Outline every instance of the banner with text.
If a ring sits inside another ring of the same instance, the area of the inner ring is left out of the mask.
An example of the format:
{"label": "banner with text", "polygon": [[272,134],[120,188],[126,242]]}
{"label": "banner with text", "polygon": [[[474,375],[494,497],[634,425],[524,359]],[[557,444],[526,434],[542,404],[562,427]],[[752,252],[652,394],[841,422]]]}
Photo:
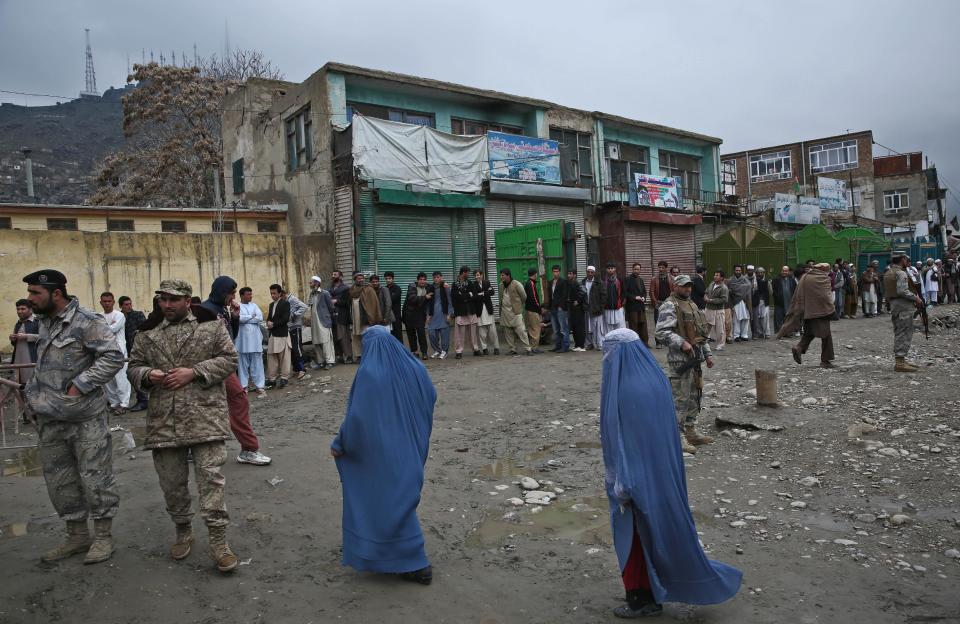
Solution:
{"label": "banner with text", "polygon": [[635,173],[630,195],[630,205],[642,206],[676,208],[680,208],[680,200],[676,178],[655,176],[639,173]]}
{"label": "banner with text", "polygon": [[557,141],[491,131],[487,134],[490,175],[492,179],[509,180],[555,184],[561,184],[559,143]]}
{"label": "banner with text", "polygon": [[846,192],[846,182],[842,180],[821,176],[818,179],[818,194],[821,201],[821,209],[826,210],[830,210],[845,211],[849,209]]}
{"label": "banner with text", "polygon": [[777,193],[774,199],[774,213],[776,222],[800,224],[820,224],[821,212],[821,202],[820,198],[804,197],[798,197],[793,195]]}

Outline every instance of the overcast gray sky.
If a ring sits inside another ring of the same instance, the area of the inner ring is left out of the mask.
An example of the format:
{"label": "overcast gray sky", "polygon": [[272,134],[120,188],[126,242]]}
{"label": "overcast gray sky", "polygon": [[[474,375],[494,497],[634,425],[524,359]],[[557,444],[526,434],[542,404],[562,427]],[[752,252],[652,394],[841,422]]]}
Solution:
{"label": "overcast gray sky", "polygon": [[[139,61],[142,49],[191,54],[195,42],[202,56],[223,50],[226,20],[232,47],[259,48],[292,80],[300,81],[329,60],[423,76],[544,99],[579,108],[608,112],[722,137],[727,152],[872,128],[876,141],[901,152],[922,150],[956,192],[960,192],[960,47],[960,2],[949,0],[851,0],[772,2],[561,0],[480,2],[428,0],[334,2],[295,0],[280,3],[246,0],[89,0],[0,0],[0,89],[73,96],[84,87],[84,27],[90,27],[99,89],[124,83],[127,60]],[[52,100],[0,93],[0,100],[38,105]],[[949,196],[951,214],[960,208],[960,195]]]}

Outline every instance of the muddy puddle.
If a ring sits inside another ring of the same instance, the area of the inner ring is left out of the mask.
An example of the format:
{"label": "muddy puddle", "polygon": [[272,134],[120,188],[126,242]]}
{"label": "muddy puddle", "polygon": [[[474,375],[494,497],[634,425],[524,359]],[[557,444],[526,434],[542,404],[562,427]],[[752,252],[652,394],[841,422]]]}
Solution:
{"label": "muddy puddle", "polygon": [[42,476],[42,468],[37,448],[29,448],[16,451],[4,451],[3,455],[5,455],[2,464],[0,476],[7,477],[38,477]]}
{"label": "muddy puddle", "polygon": [[521,458],[517,459],[508,458],[500,459],[485,465],[479,470],[479,476],[484,478],[499,479],[512,476],[523,476],[534,469],[536,463],[565,449],[600,449],[602,444],[598,441],[579,441],[569,444],[554,444],[544,446],[535,451],[524,454]]}
{"label": "muddy puddle", "polygon": [[523,537],[541,537],[561,539],[587,545],[608,545],[612,543],[610,532],[608,504],[606,495],[565,500],[558,498],[553,504],[546,506],[527,505],[521,508],[511,509],[506,508],[494,510],[492,516],[485,519],[469,533],[465,541],[467,546],[482,549],[497,548],[511,544]]}

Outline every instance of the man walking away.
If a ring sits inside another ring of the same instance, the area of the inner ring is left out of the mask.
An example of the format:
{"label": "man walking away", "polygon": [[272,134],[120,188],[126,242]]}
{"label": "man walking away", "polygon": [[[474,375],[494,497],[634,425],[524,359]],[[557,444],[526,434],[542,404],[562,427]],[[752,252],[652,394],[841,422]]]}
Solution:
{"label": "man walking away", "polygon": [[337,354],[339,363],[353,364],[353,360],[351,322],[351,300],[349,296],[350,287],[343,282],[343,273],[336,269],[332,274],[331,286],[328,290],[336,310],[335,341],[335,350]]}
{"label": "man walking away", "polygon": [[259,399],[266,397],[265,384],[265,376],[263,364],[263,349],[261,325],[264,321],[262,312],[256,303],[252,302],[253,292],[249,286],[239,289],[240,300],[238,321],[239,325],[235,343],[239,358],[238,376],[240,384],[245,391],[249,388],[248,384],[252,380]]}
{"label": "man walking away", "polygon": [[539,276],[536,269],[532,268],[528,270],[528,280],[524,287],[526,296],[525,305],[525,322],[528,334],[528,339],[533,353],[543,353],[539,348],[542,325],[542,314],[546,309],[543,305],[539,290]]}
{"label": "man walking away", "polygon": [[290,319],[288,325],[291,347],[291,364],[298,380],[301,380],[307,377],[304,364],[302,336],[303,318],[307,311],[307,305],[293,294],[285,292],[284,296],[286,300],[290,305]]}
{"label": "man walking away", "polygon": [[481,270],[476,270],[474,274],[478,291],[478,296],[475,302],[475,311],[479,319],[478,328],[478,336],[483,355],[489,355],[489,345],[493,345],[493,355],[499,355],[499,339],[494,315],[493,298],[495,290],[491,283],[487,280]]}
{"label": "man walking away", "polygon": [[605,332],[603,310],[604,312],[605,290],[602,280],[597,279],[595,266],[587,266],[586,271],[586,276],[582,284],[585,292],[586,304],[585,303],[587,322],[587,350],[596,349],[601,351],[606,330]]}
{"label": "man walking away", "polygon": [[509,354],[518,355],[517,346],[518,341],[524,348],[527,355],[532,355],[532,350],[528,341],[528,333],[525,327],[524,319],[526,299],[526,290],[513,278],[510,268],[504,268],[500,274],[500,323],[502,327]]}
{"label": "man walking away", "polygon": [[[127,350],[125,336],[125,317],[120,311],[115,309],[115,302],[114,295],[109,292],[103,292],[100,297],[100,304],[103,310],[103,315],[121,350],[126,356]],[[112,380],[107,384],[106,391],[111,410],[115,414],[121,414],[125,413],[129,403],[131,388],[126,376],[126,363]]]}
{"label": "man walking away", "polygon": [[646,319],[645,304],[647,297],[646,287],[641,275],[642,267],[639,262],[633,264],[631,274],[624,281],[624,290],[627,321],[628,327],[637,333],[644,344],[648,347],[648,333]]}
{"label": "man walking away", "polygon": [[[15,306],[18,319],[15,325],[13,332],[9,337],[14,350],[12,362],[15,365],[35,364],[37,360],[37,342],[39,338],[39,323],[33,311],[33,306],[28,299],[19,299]],[[14,369],[14,377],[18,384],[26,384],[34,372],[31,367]]]}
{"label": "man walking away", "polygon": [[475,311],[475,304],[478,294],[474,284],[469,281],[470,268],[466,266],[461,266],[457,280],[453,286],[452,295],[452,300],[454,312],[454,339],[456,354],[456,359],[462,359],[463,343],[463,336],[465,332],[469,333],[474,356],[481,355],[477,324],[478,320]]}
{"label": "man walking away", "polygon": [[403,314],[403,321],[406,328],[408,341],[411,352],[418,355],[422,361],[428,359],[428,352],[426,332],[426,322],[431,301],[433,296],[427,284],[427,275],[423,272],[419,272],[415,282],[408,286],[406,299],[404,303]]}
{"label": "man walking away", "polygon": [[658,318],[658,310],[660,305],[673,291],[674,285],[673,278],[668,272],[668,264],[665,260],[658,261],[658,273],[651,282],[650,291],[651,302],[653,307],[654,322],[656,325]]}
{"label": "man walking away", "polygon": [[430,357],[434,358],[445,359],[449,350],[450,336],[450,328],[449,323],[452,315],[451,288],[445,283],[441,272],[435,271],[432,276],[433,282],[427,294],[428,308],[427,326],[433,353]]}
{"label": "man walking away", "polygon": [[626,328],[626,319],[623,307],[624,305],[624,296],[622,280],[617,276],[615,263],[611,261],[606,264],[606,275],[605,284],[606,296],[604,310],[604,325],[607,331],[611,331],[622,328]]}
{"label": "man walking away", "polygon": [[157,291],[164,320],[159,326],[143,333],[136,342],[131,358],[129,376],[136,387],[145,389],[150,395],[144,448],[151,450],[168,512],[176,526],[176,539],[171,549],[172,559],[179,560],[189,557],[193,542],[191,496],[188,487],[188,453],[192,455],[202,516],[208,528],[209,554],[221,572],[231,572],[239,566],[239,560],[226,542],[226,530],[229,520],[224,499],[225,480],[221,470],[227,455],[225,440],[228,436],[224,382],[237,368],[238,357],[226,326],[217,319],[201,323],[190,310],[191,286],[182,280],[164,280]]}
{"label": "man walking away", "polygon": [[571,268],[567,272],[569,320],[570,330],[573,337],[574,346],[570,350],[577,352],[585,352],[586,320],[585,306],[586,302],[585,292],[577,279],[577,269]]}
{"label": "man walking away", "polygon": [[393,319],[391,323],[391,334],[403,344],[403,328],[401,303],[402,297],[402,291],[400,286],[395,283],[395,276],[393,271],[385,271],[384,276],[387,293],[389,297]]}
{"label": "man walking away", "polygon": [[[126,349],[128,353],[132,350],[133,343],[139,326],[146,321],[146,315],[141,311],[134,310],[131,298],[127,296],[121,296],[117,301],[121,311],[124,315],[125,319],[124,329],[126,345]],[[145,410],[147,406],[145,393],[140,392],[136,392],[137,403],[129,411],[136,412]]]}
{"label": "man walking away", "polygon": [[[124,353],[103,317],[79,305],[79,301],[67,293],[67,279],[60,271],[44,269],[23,277],[32,307],[40,316],[36,367],[24,390],[27,411],[37,422],[39,456],[51,503],[61,519],[66,522],[67,538],[61,545],[45,553],[40,560],[47,562],[57,561],[80,553],[86,553],[84,563],[93,564],[109,559],[114,549],[111,531],[119,500],[112,468],[112,441],[107,422],[107,403],[104,388],[124,366]],[[87,522],[88,516],[94,519],[94,536],[91,540]]]}
{"label": "man walking away", "polygon": [[726,340],[726,308],[728,304],[729,292],[724,280],[725,275],[723,271],[719,269],[714,273],[713,280],[707,289],[704,295],[706,307],[704,315],[707,326],[709,338],[715,342],[717,351],[723,351]]}
{"label": "man walking away", "polygon": [[783,323],[786,312],[789,308],[796,285],[796,279],[788,266],[782,266],[780,276],[773,281],[774,317],[774,331],[778,333]]}
{"label": "man walking away", "polygon": [[273,301],[269,307],[267,326],[269,333],[267,348],[267,388],[277,387],[282,388],[288,384],[291,371],[291,343],[289,333],[290,304],[284,297],[284,291],[281,285],[273,283],[270,287],[270,294]]}
{"label": "man walking away", "polygon": [[734,342],[746,341],[750,339],[750,324],[751,316],[749,308],[752,301],[753,287],[751,281],[743,273],[743,265],[734,265],[734,276],[728,280],[728,286],[733,317],[733,330]]}
{"label": "man walking away", "polygon": [[894,252],[891,258],[890,269],[884,278],[884,289],[890,302],[894,336],[895,372],[916,372],[918,368],[906,360],[910,349],[914,328],[913,323],[914,313],[918,306],[924,305],[923,300],[911,289],[909,278],[906,269],[909,264],[908,259],[902,253]]}
{"label": "man walking away", "polygon": [[331,370],[335,362],[335,348],[334,331],[336,311],[330,293],[322,288],[322,277],[314,275],[311,280],[310,308],[311,320],[311,336],[314,352],[313,356],[314,360],[313,369]]}
{"label": "man walking away", "polygon": [[803,334],[799,343],[792,348],[793,359],[800,365],[802,356],[816,337],[822,340],[821,360],[821,368],[833,368],[834,351],[830,323],[834,316],[836,310],[829,272],[830,266],[826,263],[818,263],[801,278],[784,323],[776,338],[796,332],[802,325]]}
{"label": "man walking away", "polygon": [[569,298],[568,283],[561,275],[560,265],[553,265],[552,270],[552,279],[550,283],[550,306],[551,324],[555,340],[555,345],[551,352],[567,353],[570,349],[569,328]]}

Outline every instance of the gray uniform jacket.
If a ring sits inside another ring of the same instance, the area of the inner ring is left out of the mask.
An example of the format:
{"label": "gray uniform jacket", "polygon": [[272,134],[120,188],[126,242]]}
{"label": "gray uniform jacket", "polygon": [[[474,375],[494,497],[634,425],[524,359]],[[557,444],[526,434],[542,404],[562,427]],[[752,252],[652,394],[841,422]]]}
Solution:
{"label": "gray uniform jacket", "polygon": [[[81,422],[98,416],[108,408],[104,388],[123,367],[125,355],[103,317],[81,306],[75,297],[60,315],[39,317],[39,329],[38,352],[35,372],[25,387],[27,409],[39,420]],[[82,393],[78,398],[66,394],[70,384]]]}

